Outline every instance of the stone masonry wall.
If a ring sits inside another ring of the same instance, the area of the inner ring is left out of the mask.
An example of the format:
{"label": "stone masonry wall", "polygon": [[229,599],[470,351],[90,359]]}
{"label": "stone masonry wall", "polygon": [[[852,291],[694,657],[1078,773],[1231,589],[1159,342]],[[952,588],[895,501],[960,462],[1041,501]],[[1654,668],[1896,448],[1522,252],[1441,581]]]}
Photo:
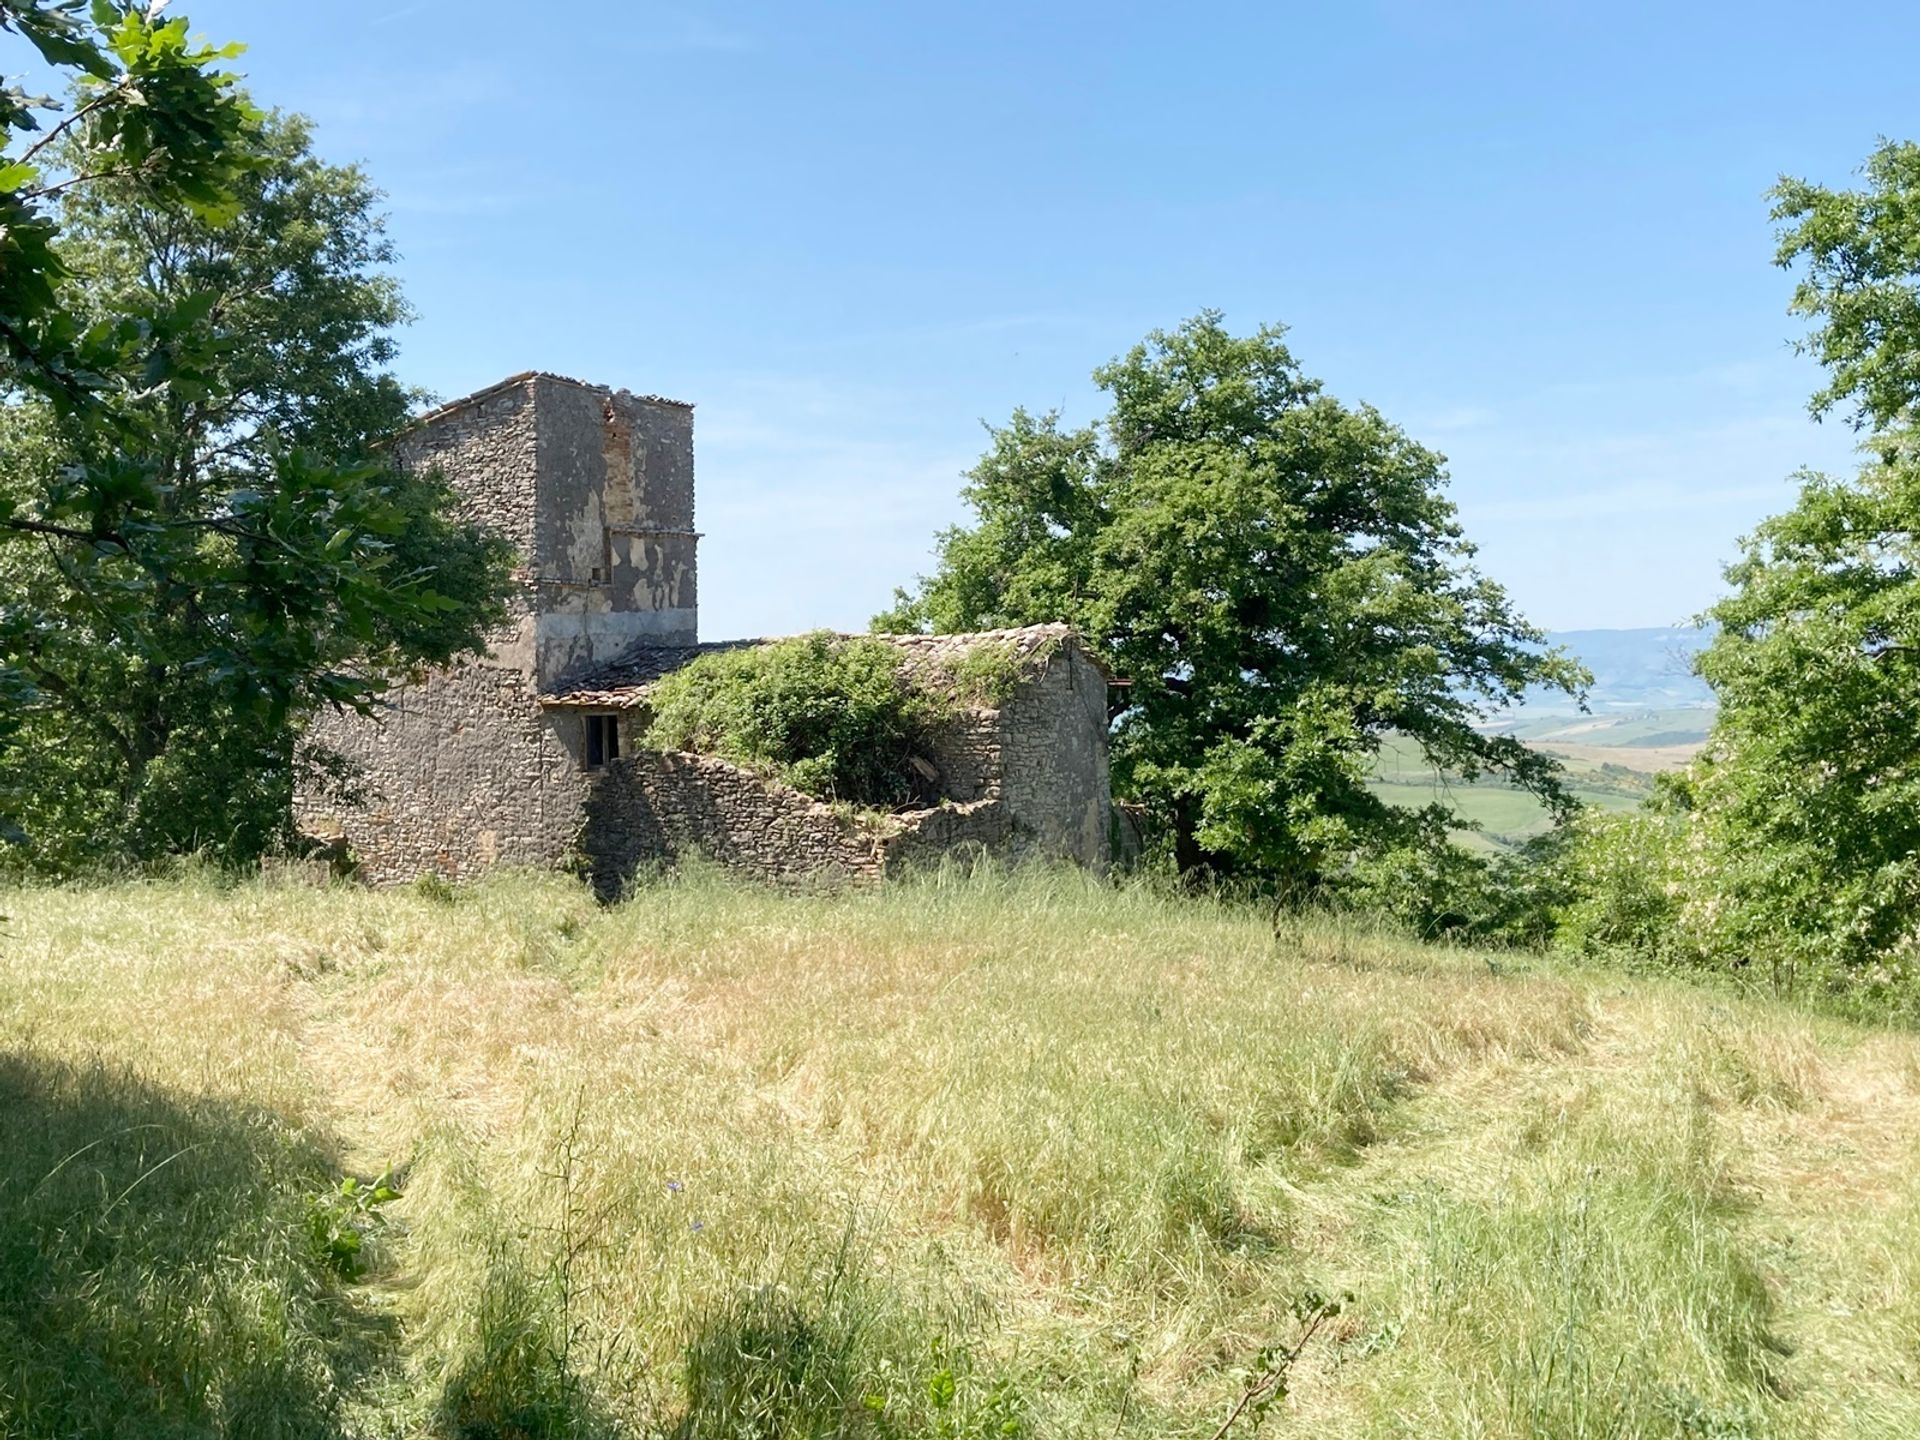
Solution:
{"label": "stone masonry wall", "polygon": [[1055,655],[999,709],[968,712],[944,727],[930,753],[948,788],[940,805],[886,818],[851,818],[787,786],[715,758],[641,750],[633,729],[644,717],[621,717],[621,759],[595,772],[580,763],[585,710],[540,707],[527,676],[489,666],[466,667],[396,691],[380,720],[328,716],[313,735],[361,767],[364,804],[347,808],[304,795],[298,808],[304,830],[342,838],[372,884],[401,882],[426,871],[469,880],[498,862],[551,866],[583,858],[603,893],[615,893],[642,865],[695,852],[768,880],[873,880],[974,848],[1016,859],[1040,855],[1100,867],[1109,860],[1110,804],[1107,789],[1104,676],[1071,648]]}
{"label": "stone masonry wall", "polygon": [[1004,848],[1015,857],[1033,854],[1104,869],[1111,857],[1111,795],[1107,748],[1107,680],[1076,643],[1056,650],[1037,673],[1022,681],[993,719],[992,745],[997,794],[1007,810],[1008,832]]}
{"label": "stone masonry wall", "polygon": [[962,851],[1006,853],[1015,836],[1011,815],[997,797],[888,816],[848,816],[781,783],[716,758],[678,752],[641,751],[610,765],[592,786],[579,848],[598,891],[615,896],[642,866],[695,854],[774,883],[869,882],[927,865]]}
{"label": "stone masonry wall", "polygon": [[531,481],[537,449],[536,413],[530,388],[523,384],[501,387],[496,393],[430,417],[395,440],[394,456],[403,467],[419,472],[438,469],[453,488],[456,512],[462,521],[487,527],[506,538],[515,549],[519,590],[509,603],[509,625],[492,637],[502,665],[531,664],[537,592],[530,560],[533,546],[536,498]]}
{"label": "stone masonry wall", "polygon": [[674,860],[692,852],[767,880],[872,879],[882,874],[884,859],[880,833],[872,822],[846,817],[796,790],[719,759],[677,752],[640,751],[613,763],[597,781],[588,800],[581,846],[597,888],[604,894],[614,894],[644,863]]}
{"label": "stone masonry wall", "polygon": [[1106,677],[1073,645],[1054,654],[997,710],[972,710],[952,719],[931,737],[927,757],[939,772],[940,805],[876,820],[852,820],[792,788],[713,757],[632,750],[594,783],[580,845],[602,893],[614,893],[641,865],[694,852],[765,879],[783,882],[828,878],[869,880],[937,862],[944,856],[971,848],[1016,858],[1067,859],[1098,868],[1108,864],[1111,828],[1106,749]]}
{"label": "stone masonry wall", "polygon": [[[621,719],[621,759],[591,772],[582,763],[586,711],[540,703],[558,678],[629,655],[635,645],[690,645],[697,629],[691,409],[674,403],[527,374],[434,413],[395,443],[396,459],[413,468],[440,466],[454,486],[462,516],[502,532],[519,552],[521,588],[486,657],[394,690],[378,716],[323,715],[309,734],[359,769],[360,804],[305,792],[296,799],[297,818],[308,833],[342,839],[371,883],[397,883],[429,871],[466,880],[499,863],[553,866],[584,858],[603,890],[614,890],[643,863],[697,851],[767,879],[878,879],[967,847],[1107,864],[1112,824],[1106,753],[1106,679],[1075,642],[1056,648],[1000,708],[959,714],[931,736],[915,785],[935,806],[901,815],[852,819],[788,787],[712,758],[638,750],[632,713]],[[968,643],[968,636],[907,642],[929,649]]]}
{"label": "stone masonry wall", "polygon": [[930,786],[938,795],[954,802],[968,803],[999,794],[1003,779],[1001,760],[1003,746],[999,711],[990,709],[968,709],[940,724],[927,737],[924,758],[937,772]]}
{"label": "stone masonry wall", "polygon": [[496,863],[548,866],[563,862],[574,850],[589,779],[577,760],[581,719],[574,712],[543,712],[526,675],[492,666],[471,664],[395,690],[379,718],[325,715],[312,727],[311,738],[341,753],[360,768],[363,803],[349,806],[309,793],[298,797],[295,816],[308,834],[344,839],[364,878],[374,884],[401,883],[430,870],[454,879],[472,879]]}

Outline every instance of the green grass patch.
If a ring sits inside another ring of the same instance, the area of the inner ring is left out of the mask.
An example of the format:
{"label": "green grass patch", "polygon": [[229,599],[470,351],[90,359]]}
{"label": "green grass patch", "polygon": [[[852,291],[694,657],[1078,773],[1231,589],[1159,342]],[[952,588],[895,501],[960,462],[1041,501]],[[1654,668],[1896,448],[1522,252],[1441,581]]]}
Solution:
{"label": "green grass patch", "polygon": [[1920,1423],[1912,1217],[1920,1213],[1920,1042],[1679,986],[1412,943],[1353,922],[1306,921],[1062,873],[940,873],[887,889],[791,896],[690,868],[605,909],[563,878],[508,875],[442,895],[198,882],[11,891],[0,1032],[0,1434],[560,1436],[1209,1436],[1301,1331],[1308,1296],[1352,1295],[1302,1350],[1268,1430],[1326,1436],[1895,1436]]}

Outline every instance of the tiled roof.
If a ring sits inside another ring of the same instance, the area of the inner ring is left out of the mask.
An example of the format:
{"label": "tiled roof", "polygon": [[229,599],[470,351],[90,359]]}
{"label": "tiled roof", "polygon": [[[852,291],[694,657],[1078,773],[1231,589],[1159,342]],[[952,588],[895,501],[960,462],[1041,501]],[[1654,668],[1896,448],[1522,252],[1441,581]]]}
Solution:
{"label": "tiled roof", "polygon": [[[626,709],[641,703],[650,684],[704,654],[772,643],[772,637],[676,646],[637,647],[617,662],[569,679],[565,690],[542,697],[542,704],[571,708]],[[943,634],[843,634],[841,638],[870,638],[884,641],[902,650],[904,669],[923,684],[941,684],[950,673],[953,662],[987,645],[1007,649],[1022,665],[1037,666],[1063,641],[1079,642],[1076,632],[1065,624],[1045,624],[1018,628]],[[1088,651],[1089,658],[1106,673],[1098,657]]]}
{"label": "tiled roof", "polygon": [[616,662],[568,678],[565,691],[541,696],[543,704],[576,708],[623,709],[640,703],[649,685],[702,655],[765,644],[767,639],[743,639],[676,646],[641,645]]}

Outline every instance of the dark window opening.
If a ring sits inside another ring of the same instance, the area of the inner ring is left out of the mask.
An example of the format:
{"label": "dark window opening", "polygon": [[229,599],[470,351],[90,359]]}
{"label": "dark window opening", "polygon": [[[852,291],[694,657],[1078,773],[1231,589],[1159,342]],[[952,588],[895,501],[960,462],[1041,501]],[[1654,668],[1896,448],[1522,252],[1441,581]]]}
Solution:
{"label": "dark window opening", "polygon": [[619,757],[618,716],[611,714],[590,714],[585,717],[586,763],[589,768],[599,768]]}

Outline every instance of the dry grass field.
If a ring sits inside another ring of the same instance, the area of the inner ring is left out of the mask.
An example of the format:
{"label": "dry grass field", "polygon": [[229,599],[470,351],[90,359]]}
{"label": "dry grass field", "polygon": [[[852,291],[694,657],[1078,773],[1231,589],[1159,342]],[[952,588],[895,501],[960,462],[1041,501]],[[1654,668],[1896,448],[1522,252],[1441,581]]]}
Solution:
{"label": "dry grass field", "polygon": [[[875,892],[795,897],[689,875],[604,909],[560,877],[505,876],[472,890],[384,893],[200,880],[6,892],[0,904],[0,1436],[1212,1436],[1261,1376],[1264,1349],[1298,1341],[1312,1295],[1348,1298],[1308,1339],[1260,1433],[1345,1437],[1912,1437],[1920,1426],[1920,1040],[1801,1015],[1765,1000],[1407,943],[1359,930],[1056,875],[949,876]],[[1256,1433],[1250,1405],[1227,1433]]]}

